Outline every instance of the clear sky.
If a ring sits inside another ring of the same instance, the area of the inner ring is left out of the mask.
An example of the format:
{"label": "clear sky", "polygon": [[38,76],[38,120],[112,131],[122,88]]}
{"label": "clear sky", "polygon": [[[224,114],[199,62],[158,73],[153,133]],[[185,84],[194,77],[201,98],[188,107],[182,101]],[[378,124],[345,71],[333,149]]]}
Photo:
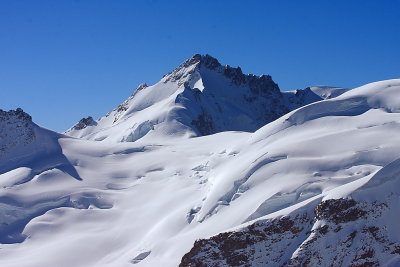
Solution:
{"label": "clear sky", "polygon": [[0,108],[6,110],[21,107],[33,116],[35,122],[45,127],[59,131],[67,129],[82,117],[90,115],[97,118],[114,108],[129,96],[139,83],[153,84],[187,58],[196,53],[209,54],[217,58],[221,63],[241,67],[244,73],[270,74],[283,90],[297,89],[313,85],[331,85],[347,87],[356,87],[370,82],[387,79],[400,78],[400,0],[371,0],[261,1],[119,1],[71,1],[55,0],[41,1],[0,0]]}

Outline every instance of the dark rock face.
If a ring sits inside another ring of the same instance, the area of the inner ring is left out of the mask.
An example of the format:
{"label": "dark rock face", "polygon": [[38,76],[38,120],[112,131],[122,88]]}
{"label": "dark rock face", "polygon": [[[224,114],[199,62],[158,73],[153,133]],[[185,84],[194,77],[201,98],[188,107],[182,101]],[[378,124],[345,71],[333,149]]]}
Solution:
{"label": "dark rock face", "polygon": [[21,108],[17,108],[16,110],[4,111],[0,109],[0,156],[2,151],[3,153],[19,145],[24,146],[32,142],[35,138],[35,134],[32,125],[32,117],[28,114],[24,112]]}
{"label": "dark rock face", "polygon": [[271,76],[269,75],[264,75],[258,76],[252,75],[248,75],[247,77],[247,81],[246,81],[250,86],[250,90],[255,94],[271,95],[271,94],[275,93],[280,95],[280,90],[277,84],[273,81]]}
{"label": "dark rock face", "polygon": [[203,56],[204,55],[197,54],[193,56],[193,60],[194,59],[199,62],[200,62],[201,65],[209,69],[213,70],[219,67],[221,67],[221,65],[218,60],[207,54]]}
{"label": "dark rock face", "polygon": [[205,55],[195,54],[194,56],[187,60],[178,67],[178,69],[182,68],[186,68],[190,66],[195,64],[200,63],[200,65],[212,70],[214,70],[217,68],[222,66],[219,62],[218,60],[207,54]]}
{"label": "dark rock face", "polygon": [[315,214],[316,224],[319,223],[319,227],[315,227],[308,238],[300,247],[300,252],[285,263],[285,266],[315,266],[319,265],[336,266],[379,266],[384,263],[378,259],[393,257],[399,244],[390,240],[386,228],[377,222],[380,217],[388,212],[390,212],[386,203],[368,202],[357,202],[351,199],[332,199],[321,202],[315,209]]}
{"label": "dark rock face", "polygon": [[28,114],[24,112],[21,108],[17,108],[16,110],[5,111],[0,109],[0,121],[4,121],[13,119],[21,121],[30,122],[32,121],[32,117]]}
{"label": "dark rock face", "polygon": [[[307,224],[310,220],[307,214],[303,214],[295,217],[284,217],[277,219],[254,223],[241,231],[222,233],[208,239],[201,239],[196,241],[191,251],[184,256],[179,267],[228,266],[248,266],[259,265],[278,264],[282,262],[281,258],[287,253],[281,250],[282,247],[288,247],[299,244],[298,238],[306,232],[310,230],[311,225]],[[260,258],[271,255],[270,261],[265,261]],[[281,244],[274,247],[275,243]]]}
{"label": "dark rock face", "polygon": [[308,87],[304,89],[302,89],[296,90],[294,94],[291,95],[286,93],[287,102],[291,104],[291,109],[295,109],[308,104],[318,101],[322,100],[322,98],[316,94]]}
{"label": "dark rock face", "polygon": [[395,259],[400,253],[400,243],[392,240],[392,237],[388,235],[387,228],[378,223],[379,218],[391,211],[386,203],[368,202],[357,202],[351,199],[331,199],[322,202],[315,207],[314,214],[310,214],[306,212],[291,215],[271,220],[261,220],[237,231],[221,233],[208,239],[201,239],[196,241],[192,249],[182,259],[180,267],[243,266],[374,266],[380,266],[384,263],[379,260]]}
{"label": "dark rock face", "polygon": [[197,128],[201,134],[202,135],[209,135],[215,132],[212,120],[212,117],[204,113],[203,113],[199,115],[197,119],[192,121],[191,124]]}
{"label": "dark rock face", "polygon": [[87,127],[88,126],[96,125],[96,123],[91,116],[87,116],[89,117],[83,118],[74,126],[73,127],[74,130],[81,130]]}
{"label": "dark rock face", "polygon": [[324,219],[327,220],[332,221],[337,224],[342,223],[358,220],[359,219],[366,215],[367,212],[359,207],[357,204],[357,202],[351,199],[334,199],[330,200],[324,201],[315,208],[316,219],[320,220]]}

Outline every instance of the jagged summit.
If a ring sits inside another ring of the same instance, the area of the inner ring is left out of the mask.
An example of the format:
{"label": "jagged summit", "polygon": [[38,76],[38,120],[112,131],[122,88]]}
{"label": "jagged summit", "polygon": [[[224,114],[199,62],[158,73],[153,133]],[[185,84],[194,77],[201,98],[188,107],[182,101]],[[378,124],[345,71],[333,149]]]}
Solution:
{"label": "jagged summit", "polygon": [[195,54],[189,59],[185,61],[182,65],[190,64],[188,65],[200,63],[200,65],[206,67],[210,69],[215,69],[222,66],[217,59],[208,54],[203,55],[199,54]]}
{"label": "jagged summit", "polygon": [[15,110],[5,111],[0,109],[0,158],[6,155],[7,152],[15,147],[20,146],[24,146],[28,144],[34,140],[35,134],[32,125],[32,117],[21,109],[20,107]]}
{"label": "jagged summit", "polygon": [[271,75],[262,75],[258,76],[253,74],[244,74],[239,66],[237,67],[233,67],[229,65],[223,65],[215,58],[207,54],[205,55],[196,54],[190,58],[186,60],[181,64],[173,71],[164,76],[165,79],[164,82],[173,81],[178,81],[180,85],[184,83],[190,75],[193,75],[197,72],[201,72],[202,68],[203,69],[216,72],[233,81],[237,85],[248,85],[255,93],[262,92],[267,92],[266,87],[271,91],[280,91],[279,87],[272,79]]}
{"label": "jagged summit", "polygon": [[178,82],[179,87],[186,82],[185,78],[189,77],[199,71],[200,68],[205,68],[211,70],[216,70],[221,68],[222,66],[218,61],[218,60],[209,55],[204,55],[196,54],[190,58],[186,60],[171,72],[167,73],[163,78],[163,83],[172,82]]}
{"label": "jagged summit", "polygon": [[10,120],[12,118],[16,119],[21,121],[30,122],[32,121],[32,117],[27,113],[22,110],[24,109],[18,108],[15,110],[3,111],[5,110],[0,109],[0,121]]}
{"label": "jagged summit", "polygon": [[206,55],[196,54],[190,58],[186,60],[176,68],[173,72],[177,70],[179,70],[183,68],[187,68],[194,65],[199,65],[207,68],[213,70],[217,68],[222,66],[217,59],[207,54]]}
{"label": "jagged summit", "polygon": [[83,118],[77,123],[77,124],[73,126],[73,129],[78,130],[80,130],[86,128],[87,126],[96,125],[96,123],[92,117],[91,116],[87,116],[89,117]]}

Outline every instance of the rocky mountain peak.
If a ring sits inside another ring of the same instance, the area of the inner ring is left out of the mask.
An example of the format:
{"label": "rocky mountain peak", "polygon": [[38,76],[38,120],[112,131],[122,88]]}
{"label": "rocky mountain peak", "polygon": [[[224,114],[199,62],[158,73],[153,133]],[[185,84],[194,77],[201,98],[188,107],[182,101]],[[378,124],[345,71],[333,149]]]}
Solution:
{"label": "rocky mountain peak", "polygon": [[190,58],[184,61],[177,69],[185,68],[189,67],[193,65],[199,65],[207,68],[212,70],[222,66],[217,59],[207,54],[206,55],[196,54]]}
{"label": "rocky mountain peak", "polygon": [[22,110],[21,108],[16,108],[18,109],[14,110],[5,111],[1,109],[0,110],[0,121],[4,121],[12,119],[15,119],[21,121],[30,122],[32,121],[32,117],[27,113]]}
{"label": "rocky mountain peak", "polygon": [[220,74],[231,80],[233,84],[240,86],[241,85],[248,85],[254,94],[280,92],[278,85],[273,81],[271,75],[262,75],[258,76],[253,74],[244,74],[239,66],[237,67],[233,67],[229,65],[221,65],[217,59],[207,54],[205,55],[196,54],[187,60],[186,60],[173,71],[164,76],[165,80],[164,81],[165,83],[170,81],[177,82],[179,86],[190,80],[193,75],[196,76],[195,72],[201,72],[202,69],[210,70]]}
{"label": "rocky mountain peak", "polygon": [[19,145],[26,145],[34,140],[35,136],[32,125],[32,117],[21,109],[20,107],[15,110],[5,111],[0,109],[0,158],[5,155],[6,152]]}
{"label": "rocky mountain peak", "polygon": [[205,55],[196,54],[190,58],[186,60],[175,69],[171,72],[164,76],[165,80],[164,82],[173,81],[173,82],[178,81],[178,84],[181,85],[185,82],[190,75],[196,72],[200,67],[204,67],[211,70],[219,70],[222,66],[218,61],[218,60],[207,54]]}
{"label": "rocky mountain peak", "polygon": [[94,119],[90,116],[83,118],[76,124],[72,127],[75,130],[80,130],[86,128],[87,126],[96,125],[96,123]]}
{"label": "rocky mountain peak", "polygon": [[205,55],[195,54],[191,59],[200,64],[200,66],[206,67],[207,68],[213,70],[217,68],[222,66],[217,59],[207,54]]}

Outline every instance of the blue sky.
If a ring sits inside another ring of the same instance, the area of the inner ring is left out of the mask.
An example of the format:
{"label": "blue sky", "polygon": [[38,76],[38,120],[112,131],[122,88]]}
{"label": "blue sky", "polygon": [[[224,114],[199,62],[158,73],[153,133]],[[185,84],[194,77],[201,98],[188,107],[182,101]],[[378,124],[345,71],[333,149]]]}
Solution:
{"label": "blue sky", "polygon": [[32,1],[0,0],[0,108],[6,110],[21,107],[33,116],[34,121],[43,126],[58,131],[67,129],[82,117],[90,115],[97,118],[114,108],[129,96],[139,83],[153,84],[187,58],[196,53],[209,54],[217,58],[221,63],[241,67],[245,73],[270,74],[283,90],[302,88],[315,84],[354,87],[375,81],[400,77],[400,0],[373,1],[367,0],[327,1],[214,1],[62,1]]}

